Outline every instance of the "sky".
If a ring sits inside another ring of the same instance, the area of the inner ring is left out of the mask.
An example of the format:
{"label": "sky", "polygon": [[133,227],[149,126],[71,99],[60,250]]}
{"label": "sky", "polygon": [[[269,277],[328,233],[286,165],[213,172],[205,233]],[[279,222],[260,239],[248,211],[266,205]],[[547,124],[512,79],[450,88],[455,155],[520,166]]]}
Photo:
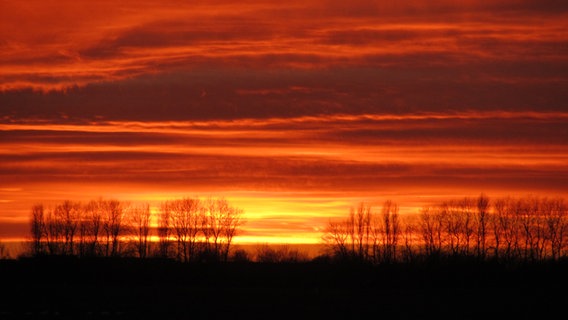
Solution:
{"label": "sky", "polygon": [[149,202],[156,213],[161,201],[185,197],[223,197],[244,210],[247,222],[237,241],[256,243],[317,243],[328,221],[344,216],[362,200],[378,209],[386,199],[397,203],[402,214],[414,214],[438,201],[485,193],[491,197],[535,195],[553,197],[568,196],[568,2],[559,0],[482,0],[380,1],[363,0],[241,1],[78,1],[0,0],[0,239],[26,237],[31,206],[36,203],[53,205],[66,199],[84,201],[101,197],[134,202]]}

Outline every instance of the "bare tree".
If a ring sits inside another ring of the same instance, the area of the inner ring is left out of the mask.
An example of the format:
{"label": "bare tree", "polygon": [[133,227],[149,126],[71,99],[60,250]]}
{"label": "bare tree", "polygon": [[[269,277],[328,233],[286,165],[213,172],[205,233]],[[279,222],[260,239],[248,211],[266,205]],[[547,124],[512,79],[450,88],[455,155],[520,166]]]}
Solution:
{"label": "bare tree", "polygon": [[218,199],[210,198],[204,201],[197,198],[183,198],[162,203],[160,215],[158,233],[162,256],[166,256],[167,249],[170,237],[177,243],[175,255],[179,260],[187,262],[197,259],[228,261],[230,248],[234,238],[238,233],[240,227],[244,222],[242,217],[243,213],[241,209],[231,206],[228,201],[222,198]]}
{"label": "bare tree", "polygon": [[458,202],[460,214],[462,218],[462,229],[464,242],[463,247],[463,252],[466,256],[470,254],[471,243],[473,236],[475,232],[475,222],[473,216],[473,211],[474,203],[473,199],[467,197]]}
{"label": "bare tree", "polygon": [[[33,206],[30,217],[30,230],[31,234],[30,253],[34,255],[46,254],[61,255],[95,256],[100,254],[109,257],[115,257],[126,254],[135,254],[133,248],[141,259],[147,257],[150,245],[151,215],[149,204],[128,205],[117,200],[105,200],[101,198],[85,204],[79,202],[65,201],[47,210],[40,204]],[[185,198],[163,203],[158,218],[159,256],[170,257],[170,242],[173,237],[178,245],[176,255],[181,261],[189,262],[205,252],[209,259],[228,261],[231,245],[243,222],[243,211],[230,205],[226,199],[210,199],[205,203],[199,199]],[[200,247],[201,242],[205,242],[204,246]],[[130,241],[133,237],[136,241]]]}
{"label": "bare tree", "polygon": [[397,247],[401,232],[401,229],[398,212],[398,206],[390,201],[386,201],[383,206],[382,212],[380,216],[375,215],[372,211],[371,206],[364,203],[360,203],[357,209],[351,208],[349,213],[346,219],[338,222],[330,221],[322,238],[327,245],[338,258],[345,259],[349,259],[354,258],[360,261],[365,261],[377,263],[383,262],[394,261],[397,256]]}
{"label": "bare tree", "polygon": [[399,219],[398,206],[388,199],[383,205],[382,209],[381,218],[383,230],[382,229],[383,239],[383,261],[387,262],[391,262],[395,261],[397,256],[396,252],[400,235],[400,224]]}
{"label": "bare tree", "polygon": [[37,204],[32,207],[31,219],[30,223],[32,239],[32,255],[37,256],[44,254],[44,246],[43,244],[45,236],[45,227],[44,208],[43,204]]}
{"label": "bare tree", "polygon": [[10,253],[9,251],[4,243],[0,242],[0,260],[9,259],[10,257]]}
{"label": "bare tree", "polygon": [[516,202],[515,209],[515,213],[519,220],[522,232],[522,239],[524,240],[524,244],[522,247],[523,254],[523,258],[525,261],[529,260],[532,256],[532,245],[534,236],[532,227],[534,218],[527,199],[520,199]]}
{"label": "bare tree", "polygon": [[210,227],[210,221],[211,217],[210,216],[209,211],[212,205],[212,199],[210,198],[203,202],[202,203],[200,212],[201,230],[203,238],[202,245],[200,252],[200,255],[207,257],[209,254],[210,256],[211,246],[212,230]]}
{"label": "bare tree", "polygon": [[426,256],[436,256],[442,253],[443,243],[444,243],[443,230],[443,222],[444,218],[443,213],[429,208],[423,208],[420,214],[420,223],[419,227],[421,235]]}
{"label": "bare tree", "polygon": [[352,248],[353,252],[357,258],[363,261],[368,260],[369,256],[370,241],[370,237],[372,233],[371,228],[372,215],[370,206],[362,202],[355,211],[351,208],[348,225],[352,228],[351,237]]}
{"label": "bare tree", "polygon": [[212,258],[216,260],[220,258],[222,228],[223,228],[221,220],[222,218],[223,210],[222,206],[226,204],[214,199],[209,198],[207,201],[206,209],[207,207],[207,228],[206,228],[209,232],[211,240],[210,253]]}
{"label": "bare tree", "polygon": [[503,226],[506,249],[505,253],[508,260],[513,260],[519,258],[521,254],[521,248],[520,244],[521,240],[521,222],[519,211],[520,202],[510,198],[505,198],[505,205],[503,210],[504,216],[500,218],[500,222]]}
{"label": "bare tree", "polygon": [[240,227],[244,224],[243,215],[243,210],[239,208],[228,206],[224,212],[222,221],[223,231],[222,236],[224,237],[225,241],[224,249],[222,253],[224,262],[228,260],[229,256],[230,249],[234,238],[238,233]]}
{"label": "bare tree", "polygon": [[538,260],[543,260],[546,256],[546,249],[548,240],[545,213],[546,208],[548,204],[548,199],[544,198],[533,198],[530,204],[530,208],[532,212],[535,217],[533,225],[534,239],[532,244],[533,250],[533,259]]}
{"label": "bare tree", "polygon": [[138,256],[143,259],[147,257],[148,253],[150,230],[151,215],[149,203],[139,204],[140,205],[131,206],[129,212],[129,216],[131,224],[130,229],[135,237],[136,249]]}
{"label": "bare tree", "polygon": [[342,259],[348,258],[350,250],[348,249],[349,232],[347,228],[347,224],[343,221],[337,222],[330,221],[327,226],[322,237],[322,239],[327,246],[333,253],[336,256]]}
{"label": "bare tree", "polygon": [[204,205],[203,230],[206,239],[205,248],[205,256],[209,259],[217,260],[221,258],[222,239],[221,239],[223,228],[222,219],[224,208],[227,204],[225,200],[209,198],[206,201]]}
{"label": "bare tree", "polygon": [[74,254],[75,244],[74,242],[79,222],[80,214],[80,203],[67,200],[62,203],[56,206],[54,211],[56,218],[59,222],[62,230],[64,242],[62,248],[62,254],[72,255]]}
{"label": "bare tree", "polygon": [[444,231],[446,235],[447,239],[447,244],[449,253],[456,255],[460,254],[461,248],[461,243],[463,231],[462,219],[461,212],[458,211],[453,202],[444,202],[435,209],[440,210],[445,217],[444,222]]}
{"label": "bare tree", "polygon": [[200,214],[200,199],[184,198],[178,200],[170,201],[164,206],[164,210],[168,210],[168,214],[171,220],[173,235],[177,245],[177,253],[178,259],[187,262],[188,262],[195,257],[198,237],[200,230],[202,217]]}
{"label": "bare tree", "polygon": [[61,246],[63,235],[63,227],[61,222],[55,214],[53,209],[48,209],[45,218],[46,242],[49,255],[57,255],[62,254]]}
{"label": "bare tree", "polygon": [[85,235],[86,239],[85,241],[86,249],[85,255],[90,256],[95,256],[99,255],[99,243],[101,235],[103,231],[103,217],[105,210],[105,202],[102,198],[100,199],[91,201],[86,205],[85,210]]}
{"label": "bare tree", "polygon": [[291,249],[288,245],[274,246],[270,246],[265,244],[257,248],[256,253],[256,261],[263,263],[295,263],[304,262],[308,260],[307,254],[296,249]]}
{"label": "bare tree", "polygon": [[503,220],[507,218],[506,215],[506,202],[502,199],[495,199],[493,207],[493,213],[490,218],[489,224],[493,232],[494,246],[494,255],[495,259],[499,260],[502,248],[501,247],[505,233]]}
{"label": "bare tree", "polygon": [[202,229],[205,241],[205,252],[209,259],[220,260],[227,260],[229,251],[234,237],[237,233],[238,229],[243,223],[242,216],[242,210],[231,206],[227,200],[223,198],[216,199],[208,198],[204,204],[204,214],[202,220]]}
{"label": "bare tree", "polygon": [[120,255],[120,238],[124,231],[125,227],[123,223],[124,213],[124,206],[117,200],[107,200],[103,202],[104,213],[102,226],[105,234],[105,255],[115,257]]}
{"label": "bare tree", "polygon": [[78,251],[78,255],[81,257],[85,256],[88,254],[89,248],[88,242],[89,238],[89,222],[86,217],[87,212],[86,211],[86,206],[81,212],[82,214],[78,222],[78,226],[79,232],[78,236],[79,238]]}
{"label": "bare tree", "polygon": [[412,222],[411,217],[407,217],[403,224],[404,228],[403,237],[404,245],[402,255],[403,261],[409,263],[413,261],[415,256],[415,245],[416,239],[415,241],[416,228]]}
{"label": "bare tree", "polygon": [[489,199],[486,195],[482,194],[477,198],[477,248],[477,257],[484,259],[486,256],[487,232],[488,215],[489,203]]}
{"label": "bare tree", "polygon": [[160,214],[159,212],[158,227],[158,231],[157,229],[159,244],[159,256],[163,258],[168,258],[170,254],[170,247],[171,243],[170,239],[171,233],[171,215],[169,206],[168,202],[162,204]]}
{"label": "bare tree", "polygon": [[473,201],[469,198],[463,198],[465,199],[457,200],[445,201],[438,205],[433,209],[442,221],[444,242],[448,253],[455,256],[460,255],[468,255],[469,253],[471,240],[475,230],[474,226],[472,205]]}
{"label": "bare tree", "polygon": [[567,230],[567,226],[566,205],[563,200],[563,199],[559,198],[548,201],[544,209],[544,214],[548,231],[548,236],[550,243],[551,258],[556,260],[560,258],[562,254],[562,250],[565,244],[565,235]]}

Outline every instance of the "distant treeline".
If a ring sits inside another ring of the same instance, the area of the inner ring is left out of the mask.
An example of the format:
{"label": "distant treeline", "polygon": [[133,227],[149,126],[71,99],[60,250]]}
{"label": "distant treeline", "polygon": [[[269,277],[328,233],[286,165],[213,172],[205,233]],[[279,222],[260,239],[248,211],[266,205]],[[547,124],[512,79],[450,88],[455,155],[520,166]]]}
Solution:
{"label": "distant treeline", "polygon": [[[330,221],[321,239],[328,249],[315,259],[332,262],[359,262],[375,264],[410,263],[442,258],[471,258],[507,262],[532,262],[565,258],[568,254],[568,229],[567,202],[562,198],[547,198],[531,196],[520,198],[507,197],[492,199],[483,194],[477,197],[445,201],[423,209],[417,214],[400,215],[397,204],[387,199],[378,211],[363,202],[351,209],[344,220]],[[255,261],[273,263],[309,261],[307,254],[284,246],[280,247],[260,246],[254,257],[246,250],[231,250],[234,237],[238,234],[244,221],[242,210],[233,206],[225,199],[182,198],[163,202],[155,216],[151,214],[148,203],[133,205],[115,200],[98,199],[86,203],[66,201],[48,209],[42,204],[34,205],[31,212],[31,238],[28,254],[34,256],[123,257],[153,257],[173,259],[184,262],[209,261]]]}
{"label": "distant treeline", "polygon": [[34,205],[31,212],[31,239],[29,253],[34,256],[122,257],[137,256],[141,258],[151,257],[172,258],[185,262],[202,260],[209,261],[227,261],[233,239],[243,223],[242,210],[233,206],[226,200],[221,198],[217,199],[182,198],[163,202],[157,216],[156,227],[151,227],[152,217],[148,203],[133,205],[115,200],[98,199],[86,203],[70,201],[65,201],[48,209],[42,204]]}
{"label": "distant treeline", "polygon": [[447,201],[423,209],[417,214],[401,216],[395,203],[387,200],[377,212],[364,203],[353,209],[344,220],[329,223],[323,238],[329,249],[331,257],[340,261],[362,261],[376,264],[398,262],[413,262],[421,259],[465,257],[483,260],[489,259],[498,261],[533,262],[545,260],[555,260],[566,257],[568,246],[568,227],[567,204],[563,198],[552,199],[537,197],[513,198],[509,197],[492,199],[483,194],[478,197]]}

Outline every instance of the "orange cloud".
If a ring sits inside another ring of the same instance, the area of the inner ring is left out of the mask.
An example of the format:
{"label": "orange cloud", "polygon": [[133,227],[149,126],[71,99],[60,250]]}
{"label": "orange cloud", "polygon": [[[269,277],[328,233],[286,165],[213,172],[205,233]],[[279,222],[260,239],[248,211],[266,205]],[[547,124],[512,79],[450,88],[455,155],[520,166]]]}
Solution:
{"label": "orange cloud", "polygon": [[193,69],[205,65],[221,67],[288,68],[327,68],[331,66],[382,67],[448,64],[461,67],[469,63],[501,61],[534,61],[536,54],[538,59],[565,61],[565,52],[556,44],[566,41],[566,7],[562,5],[535,4],[525,1],[511,1],[498,4],[482,4],[477,1],[460,2],[442,1],[425,3],[413,1],[392,5],[368,1],[358,1],[347,6],[337,1],[290,2],[284,7],[269,1],[233,2],[226,1],[190,3],[186,4],[149,1],[125,2],[100,1],[92,2],[60,1],[56,4],[37,1],[18,2],[4,1],[1,19],[2,52],[0,74],[4,79],[0,90],[13,90],[27,88],[46,91],[59,90],[105,81],[114,81],[148,74]]}
{"label": "orange cloud", "polygon": [[41,122],[4,123],[0,128],[6,139],[0,145],[0,200],[0,206],[22,224],[30,205],[38,201],[60,201],[67,198],[88,200],[99,196],[114,197],[131,201],[149,201],[156,209],[163,200],[190,195],[223,195],[245,210],[248,221],[245,239],[266,239],[315,242],[329,218],[343,214],[358,201],[369,201],[377,205],[386,199],[398,200],[404,213],[413,213],[421,206],[448,196],[474,195],[482,191],[495,195],[511,193],[565,194],[564,186],[568,173],[568,154],[563,134],[568,113],[505,112],[482,113],[391,115],[338,115],[259,119],[151,122],[121,121],[68,124]]}

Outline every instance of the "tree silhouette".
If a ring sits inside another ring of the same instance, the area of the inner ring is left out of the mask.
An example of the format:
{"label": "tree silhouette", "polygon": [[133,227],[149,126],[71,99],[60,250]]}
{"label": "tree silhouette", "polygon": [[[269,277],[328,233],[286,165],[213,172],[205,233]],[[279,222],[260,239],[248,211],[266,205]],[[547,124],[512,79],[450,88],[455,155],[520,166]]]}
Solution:
{"label": "tree silhouette", "polygon": [[483,260],[486,256],[486,251],[488,215],[489,203],[489,198],[482,193],[477,199],[477,212],[476,216],[477,220],[477,256]]}
{"label": "tree silhouette", "polygon": [[398,206],[391,201],[387,201],[382,205],[382,210],[380,216],[373,212],[371,206],[364,203],[360,203],[357,209],[351,208],[349,213],[347,219],[338,222],[334,221],[330,221],[322,238],[323,240],[332,251],[335,256],[340,259],[352,259],[360,261],[365,261],[377,263],[395,261],[397,254],[397,248],[401,232],[401,227],[398,212]]}
{"label": "tree silhouette", "polygon": [[398,206],[390,200],[387,200],[382,207],[381,219],[382,223],[382,230],[383,256],[383,262],[392,262],[396,260],[397,256],[397,248],[400,235],[400,223],[399,219]]}
{"label": "tree silhouette", "polygon": [[171,227],[171,216],[170,211],[166,202],[161,204],[161,210],[159,214],[158,223],[158,230],[157,230],[159,242],[159,250],[158,255],[163,258],[168,258],[170,254],[170,249],[171,241],[170,243]]}
{"label": "tree silhouette", "polygon": [[44,254],[43,242],[45,237],[45,229],[44,206],[41,204],[37,204],[32,207],[31,220],[30,222],[32,242],[32,255],[37,256]]}
{"label": "tree silhouette", "polygon": [[162,208],[167,211],[166,215],[170,218],[173,235],[175,241],[177,245],[177,259],[187,262],[195,258],[194,255],[196,254],[197,248],[198,237],[200,229],[202,216],[201,215],[201,206],[200,199],[184,198],[176,200],[170,201],[163,204]]}
{"label": "tree silhouette", "polygon": [[308,260],[307,254],[296,249],[291,249],[288,245],[272,246],[265,244],[258,247],[256,251],[256,261],[262,263],[295,263],[304,262]]}
{"label": "tree silhouette", "polygon": [[97,199],[89,202],[85,207],[84,227],[85,229],[85,255],[90,256],[95,256],[99,255],[100,246],[99,242],[102,230],[103,217],[104,211],[105,203],[103,199]]}
{"label": "tree silhouette", "polygon": [[120,255],[120,237],[126,229],[123,220],[125,214],[123,205],[117,200],[108,200],[103,202],[104,218],[102,226],[105,237],[105,255],[107,256],[116,257]]}
{"label": "tree silhouette", "polygon": [[[376,212],[370,205],[363,203],[351,208],[343,220],[329,222],[321,238],[337,261],[355,261],[378,264],[446,257],[477,257],[480,261],[492,259],[508,263],[541,261],[548,259],[556,260],[566,257],[568,224],[567,205],[563,198],[547,198],[531,196],[522,198],[503,197],[491,199],[483,194],[477,197],[446,200],[424,208],[416,215],[400,216],[396,203],[386,200]],[[130,205],[116,200],[106,200],[102,198],[85,203],[66,200],[48,208],[40,203],[33,205],[30,214],[30,255],[75,255],[81,257],[117,257],[135,252],[141,258],[148,257],[151,243],[151,214],[149,204]],[[158,257],[175,258],[182,262],[203,261],[229,261],[234,237],[238,234],[244,222],[242,209],[234,207],[224,198],[182,198],[162,202],[157,218]],[[292,252],[276,252],[266,249],[261,260],[286,260],[277,256],[292,256]]]}
{"label": "tree silhouette", "polygon": [[140,258],[145,258],[148,256],[149,244],[150,229],[151,215],[150,208],[149,204],[139,204],[129,208],[130,228],[135,238],[136,248],[137,253]]}
{"label": "tree silhouette", "polygon": [[67,200],[60,204],[55,207],[55,216],[59,223],[61,230],[64,242],[62,248],[62,255],[75,255],[75,236],[78,228],[79,220],[81,213],[81,207],[80,203]]}

